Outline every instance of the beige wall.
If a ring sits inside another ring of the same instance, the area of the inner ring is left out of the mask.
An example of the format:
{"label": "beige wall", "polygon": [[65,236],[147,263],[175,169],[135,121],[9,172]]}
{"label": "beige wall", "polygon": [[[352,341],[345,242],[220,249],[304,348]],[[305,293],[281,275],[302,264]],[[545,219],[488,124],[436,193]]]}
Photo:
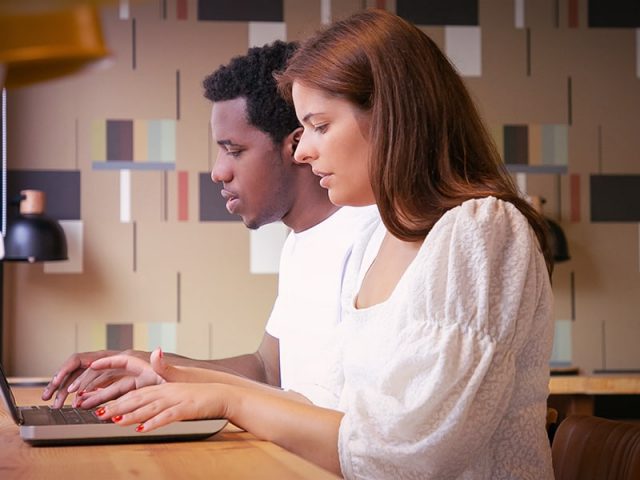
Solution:
{"label": "beige wall", "polygon": [[[219,357],[252,351],[258,344],[276,292],[277,275],[254,275],[249,270],[249,233],[241,223],[199,223],[197,174],[209,170],[213,153],[208,136],[209,103],[201,95],[201,78],[234,55],[244,53],[248,46],[247,22],[198,22],[194,17],[196,1],[188,1],[190,19],[179,22],[175,17],[176,1],[168,0],[168,19],[160,19],[158,1],[131,5],[137,28],[137,69],[131,69],[131,20],[118,20],[117,7],[103,8],[103,26],[114,61],[106,69],[9,92],[9,160],[11,169],[80,169],[84,242],[83,273],[71,274],[44,273],[42,265],[7,264],[5,314],[9,323],[6,359],[13,375],[48,375],[71,352],[93,347],[93,332],[108,323],[171,322],[177,321],[177,275],[181,281],[180,322],[176,327],[178,353],[198,357]],[[561,223],[569,239],[572,261],[555,266],[556,319],[572,318],[570,279],[575,278],[575,319],[573,326],[573,361],[582,368],[640,368],[640,319],[639,224],[591,223],[589,219],[589,173],[639,174],[640,128],[640,80],[636,75],[636,32],[631,29],[590,29],[586,27],[587,0],[579,1],[579,28],[568,28],[567,0],[559,0],[559,28],[555,24],[555,0],[526,1],[525,19],[531,35],[531,75],[526,70],[526,29],[515,29],[513,0],[479,0],[482,37],[482,76],[465,79],[489,124],[494,129],[505,124],[567,124],[567,78],[572,76],[573,121],[569,128],[569,174],[580,174],[581,221],[569,222],[569,175],[527,174],[527,193],[547,197],[546,213]],[[177,125],[176,169],[189,171],[189,222],[177,222],[176,172],[168,172],[168,217],[163,219],[163,172],[132,172],[132,215],[137,227],[137,267],[132,271],[132,224],[119,222],[119,173],[91,170],[91,121],[100,118],[176,118],[175,71],[181,71],[181,115]],[[320,0],[284,1],[284,16],[289,39],[302,39],[320,25]],[[332,0],[333,16],[345,16],[368,2]],[[424,28],[444,48],[443,27]]]}

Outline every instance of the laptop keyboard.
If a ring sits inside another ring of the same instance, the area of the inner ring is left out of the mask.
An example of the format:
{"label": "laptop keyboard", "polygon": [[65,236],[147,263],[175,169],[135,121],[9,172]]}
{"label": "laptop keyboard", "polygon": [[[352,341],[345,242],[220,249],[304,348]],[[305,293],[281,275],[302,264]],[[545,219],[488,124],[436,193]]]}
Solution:
{"label": "laptop keyboard", "polygon": [[102,421],[95,415],[93,410],[78,409],[73,407],[65,406],[59,409],[55,409],[48,406],[34,406],[30,408],[22,408],[21,411],[23,416],[28,423],[39,425],[52,424],[58,425],[73,424],[90,424],[111,423],[111,421]]}

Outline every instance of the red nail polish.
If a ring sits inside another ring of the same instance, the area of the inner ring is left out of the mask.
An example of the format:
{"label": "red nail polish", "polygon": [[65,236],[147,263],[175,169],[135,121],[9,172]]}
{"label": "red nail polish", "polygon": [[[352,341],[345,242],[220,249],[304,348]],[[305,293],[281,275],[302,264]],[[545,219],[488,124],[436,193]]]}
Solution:
{"label": "red nail polish", "polygon": [[123,415],[118,415],[112,418],[112,420],[113,422],[117,422],[121,421],[123,417],[121,416]]}
{"label": "red nail polish", "polygon": [[101,416],[105,414],[106,412],[105,408],[104,407],[100,407],[95,411],[96,415]]}
{"label": "red nail polish", "polygon": [[142,432],[144,430],[144,426],[143,424],[139,424],[136,428],[136,432]]}
{"label": "red nail polish", "polygon": [[79,394],[76,395],[80,396],[84,395],[86,393],[85,390],[83,390],[77,393]]}

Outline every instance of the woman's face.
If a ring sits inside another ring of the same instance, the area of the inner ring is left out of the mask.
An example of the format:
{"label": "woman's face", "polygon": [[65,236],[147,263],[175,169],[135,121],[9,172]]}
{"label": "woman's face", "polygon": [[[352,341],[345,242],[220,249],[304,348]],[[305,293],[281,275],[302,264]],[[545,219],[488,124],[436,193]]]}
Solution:
{"label": "woman's face", "polygon": [[374,197],[369,178],[368,167],[370,149],[369,138],[370,113],[361,110],[347,100],[329,96],[322,91],[293,82],[292,94],[296,113],[304,129],[294,156],[296,161],[310,164],[314,173],[320,177],[320,185],[327,189],[331,202],[337,205],[365,206],[375,203]]}

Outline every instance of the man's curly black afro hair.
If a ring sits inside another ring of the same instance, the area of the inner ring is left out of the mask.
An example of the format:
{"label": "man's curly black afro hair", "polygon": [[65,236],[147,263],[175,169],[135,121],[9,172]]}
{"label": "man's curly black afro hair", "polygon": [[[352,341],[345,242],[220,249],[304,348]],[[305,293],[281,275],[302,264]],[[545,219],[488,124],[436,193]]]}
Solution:
{"label": "man's curly black afro hair", "polygon": [[204,96],[213,102],[231,100],[241,97],[246,98],[248,122],[252,125],[268,134],[275,144],[280,144],[287,135],[300,126],[295,114],[293,106],[283,99],[278,92],[273,73],[285,69],[288,60],[298,47],[298,43],[277,41],[262,47],[249,48],[247,55],[234,57],[228,64],[222,66],[204,79],[203,84],[205,91]]}

